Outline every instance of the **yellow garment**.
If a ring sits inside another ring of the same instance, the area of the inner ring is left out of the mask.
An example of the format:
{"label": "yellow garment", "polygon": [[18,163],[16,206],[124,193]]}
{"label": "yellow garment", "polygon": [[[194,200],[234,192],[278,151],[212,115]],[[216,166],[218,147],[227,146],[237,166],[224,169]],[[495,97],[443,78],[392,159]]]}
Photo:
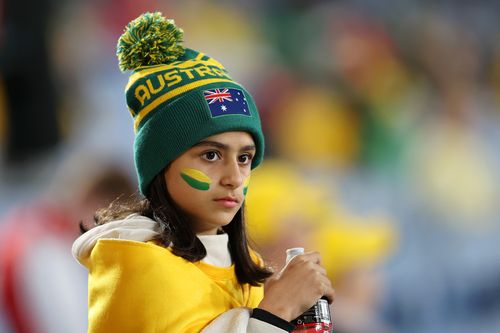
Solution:
{"label": "yellow garment", "polygon": [[393,252],[397,245],[397,233],[393,226],[387,221],[382,218],[358,218],[350,216],[339,216],[338,219],[329,221],[318,228],[316,228],[309,238],[307,244],[321,253],[323,263],[331,280],[335,282],[347,273],[353,270],[357,270],[364,267],[367,268],[378,266]]}
{"label": "yellow garment", "polygon": [[[249,233],[262,250],[275,256],[271,259],[279,259],[275,253],[285,253],[286,247],[303,246],[309,251],[320,251],[324,265],[331,280],[335,282],[351,271],[379,265],[393,252],[397,245],[397,231],[388,217],[362,217],[349,214],[340,203],[330,196],[322,184],[309,183],[306,177],[286,161],[267,159],[260,168],[252,172],[251,187],[246,198],[247,225]],[[293,243],[286,243],[291,239]]]}
{"label": "yellow garment", "polygon": [[173,254],[170,249],[159,246],[151,242],[145,243],[132,241],[111,239],[100,239],[93,249],[89,260],[85,263],[89,270],[89,333],[128,332],[162,332],[175,333],[198,332],[219,315],[235,307],[257,307],[263,297],[263,286],[253,287],[247,284],[241,286],[236,277],[233,266],[226,268],[217,267],[201,262],[191,263]]}
{"label": "yellow garment", "polygon": [[290,221],[298,221],[313,228],[317,226],[319,221],[325,220],[329,216],[331,207],[326,204],[329,198],[326,190],[315,184],[309,183],[292,164],[284,161],[267,159],[262,166],[253,171],[251,182],[245,202],[248,231],[251,237],[261,246],[273,243],[279,235],[282,228],[290,228]]}

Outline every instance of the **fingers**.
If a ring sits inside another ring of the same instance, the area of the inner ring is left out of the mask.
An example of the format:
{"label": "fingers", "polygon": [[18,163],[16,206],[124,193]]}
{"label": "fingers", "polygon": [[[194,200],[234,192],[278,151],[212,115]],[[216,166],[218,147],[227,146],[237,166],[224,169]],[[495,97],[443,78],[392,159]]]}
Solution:
{"label": "fingers", "polygon": [[[321,264],[321,255],[317,252],[309,252],[295,257],[278,273],[268,280],[265,287],[264,298],[259,307],[284,318],[293,319],[308,309],[320,298],[325,297],[329,303],[333,302],[335,295],[330,279],[328,278],[326,269]],[[287,309],[287,313],[282,313],[283,309]],[[293,293],[289,292],[293,289]]]}
{"label": "fingers", "polygon": [[298,265],[304,267],[309,267],[311,270],[320,272],[322,275],[326,276],[326,269],[322,266],[321,261],[321,257],[319,253],[317,252],[309,252],[311,253],[302,254],[297,256],[292,259],[289,264],[294,265]]}
{"label": "fingers", "polygon": [[319,252],[310,252],[299,255],[305,260],[310,261],[319,265],[323,264],[322,263],[321,260],[321,256]]}
{"label": "fingers", "polygon": [[319,266],[315,268],[317,272],[318,272],[322,275],[326,277],[327,276],[327,272],[325,268],[321,266]]}
{"label": "fingers", "polygon": [[316,285],[317,297],[318,298],[325,296],[328,298],[330,304],[331,303],[333,302],[335,293],[331,282],[328,278],[328,277],[323,275],[318,272],[319,275],[317,277],[313,283]]}
{"label": "fingers", "polygon": [[335,298],[335,291],[331,285],[330,286],[326,288],[323,294],[323,296],[326,296],[328,300],[329,304],[332,304]]}
{"label": "fingers", "polygon": [[312,262],[315,264],[314,271],[319,275],[317,279],[317,284],[320,285],[320,297],[325,296],[331,305],[334,300],[335,296],[335,292],[331,282],[327,275],[327,271],[321,264],[321,257],[319,252],[310,252],[302,255],[305,262]]}
{"label": "fingers", "polygon": [[301,263],[309,262],[321,265],[321,257],[319,253],[320,252],[310,252],[302,254],[301,254],[294,257],[290,262]]}

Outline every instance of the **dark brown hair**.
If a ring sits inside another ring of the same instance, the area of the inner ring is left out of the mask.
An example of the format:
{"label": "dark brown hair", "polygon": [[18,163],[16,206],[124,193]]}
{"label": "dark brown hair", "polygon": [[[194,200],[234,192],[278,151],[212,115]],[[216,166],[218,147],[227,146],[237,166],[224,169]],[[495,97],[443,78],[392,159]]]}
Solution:
{"label": "dark brown hair", "polygon": [[[162,171],[155,178],[150,186],[147,198],[141,198],[137,195],[128,199],[118,199],[107,208],[96,211],[95,219],[96,226],[107,222],[125,217],[133,213],[138,213],[148,217],[158,222],[160,226],[160,241],[165,246],[171,246],[174,254],[192,262],[200,261],[207,255],[206,250],[204,246],[189,226],[188,217],[175,203],[168,192]],[[244,213],[244,206],[242,206],[230,223],[221,229],[228,234],[229,242],[228,247],[235,266],[235,273],[240,283],[248,283],[255,286],[264,282],[266,278],[272,275],[271,271],[255,262],[250,255],[250,246],[246,232]],[[80,227],[83,232],[88,231],[81,223]]]}

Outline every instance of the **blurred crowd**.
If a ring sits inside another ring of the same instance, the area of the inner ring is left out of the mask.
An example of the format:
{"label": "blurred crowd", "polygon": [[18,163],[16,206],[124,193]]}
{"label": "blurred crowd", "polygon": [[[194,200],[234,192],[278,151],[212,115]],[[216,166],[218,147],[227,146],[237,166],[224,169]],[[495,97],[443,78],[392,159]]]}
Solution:
{"label": "blurred crowd", "polygon": [[209,54],[224,64],[234,79],[243,83],[254,96],[261,113],[266,139],[266,162],[253,173],[247,201],[247,220],[253,241],[266,260],[277,269],[283,264],[286,248],[298,246],[320,251],[337,293],[332,309],[336,333],[392,333],[491,332],[500,330],[500,125],[500,2],[490,1],[450,1],[384,0],[328,1],[324,0],[218,1],[46,0],[40,1],[2,0],[0,16],[0,332],[84,332],[86,328],[86,273],[70,257],[70,245],[79,233],[78,222],[91,222],[93,212],[116,198],[136,191],[132,152],[133,126],[125,104],[124,88],[129,76],[119,72],[115,52],[116,42],[127,22],[145,11],[161,11],[185,30],[185,45]]}

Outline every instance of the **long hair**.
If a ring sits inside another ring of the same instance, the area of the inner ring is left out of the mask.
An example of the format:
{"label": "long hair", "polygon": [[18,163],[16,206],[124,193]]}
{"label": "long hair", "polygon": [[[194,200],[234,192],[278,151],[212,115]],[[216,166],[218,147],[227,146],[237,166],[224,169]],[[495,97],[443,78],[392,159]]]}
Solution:
{"label": "long hair", "polygon": [[[170,196],[162,172],[160,172],[151,183],[147,197],[143,200],[137,197],[115,202],[107,208],[96,211],[95,220],[97,225],[103,224],[112,220],[124,217],[132,213],[138,213],[148,217],[158,222],[160,227],[160,241],[166,247],[171,247],[174,254],[192,262],[201,261],[207,254],[205,247],[190,227],[189,218],[178,206]],[[243,204],[230,223],[222,228],[228,235],[229,240],[228,247],[235,267],[235,271],[238,281],[243,284],[247,283],[256,286],[264,282],[273,273],[268,269],[261,266],[253,260],[250,253],[251,249],[247,236],[244,215],[244,208]],[[85,227],[81,225],[82,232],[86,231]]]}

